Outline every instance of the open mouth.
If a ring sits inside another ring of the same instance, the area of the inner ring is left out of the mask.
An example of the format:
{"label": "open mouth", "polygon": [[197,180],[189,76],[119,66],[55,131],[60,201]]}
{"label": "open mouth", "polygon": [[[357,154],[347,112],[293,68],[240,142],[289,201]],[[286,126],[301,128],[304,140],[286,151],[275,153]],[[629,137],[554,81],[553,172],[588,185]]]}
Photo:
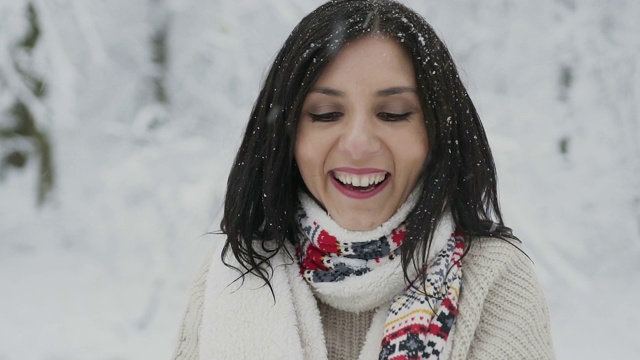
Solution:
{"label": "open mouth", "polygon": [[349,191],[364,193],[372,192],[384,185],[391,174],[385,172],[366,174],[358,174],[358,175],[350,173],[337,171],[333,171],[332,176],[340,186]]}

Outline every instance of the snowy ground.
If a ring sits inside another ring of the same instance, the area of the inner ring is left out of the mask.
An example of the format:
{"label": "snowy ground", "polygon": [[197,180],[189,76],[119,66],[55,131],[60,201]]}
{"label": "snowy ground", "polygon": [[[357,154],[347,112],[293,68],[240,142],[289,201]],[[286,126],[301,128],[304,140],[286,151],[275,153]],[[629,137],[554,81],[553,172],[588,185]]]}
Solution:
{"label": "snowy ground", "polygon": [[[204,234],[217,228],[228,170],[266,67],[292,27],[304,14],[323,1],[270,0],[234,2],[218,0],[167,1],[165,5],[171,20],[167,88],[171,106],[167,117],[149,100],[147,54],[140,50],[151,32],[154,14],[148,2],[57,1],[35,1],[41,11],[46,44],[36,56],[51,85],[47,107],[51,114],[47,126],[53,140],[57,182],[53,199],[42,208],[35,207],[36,162],[0,181],[0,360],[109,359],[165,359],[171,356],[190,281],[211,244],[221,237]],[[501,198],[507,222],[523,240],[547,291],[558,359],[634,359],[639,352],[640,308],[640,143],[640,2],[629,0],[600,1],[548,0],[533,2],[460,0],[436,3],[417,0],[405,2],[425,15],[449,46],[485,124],[499,171]],[[24,1],[0,0],[0,34],[6,37],[21,29],[17,16]]]}

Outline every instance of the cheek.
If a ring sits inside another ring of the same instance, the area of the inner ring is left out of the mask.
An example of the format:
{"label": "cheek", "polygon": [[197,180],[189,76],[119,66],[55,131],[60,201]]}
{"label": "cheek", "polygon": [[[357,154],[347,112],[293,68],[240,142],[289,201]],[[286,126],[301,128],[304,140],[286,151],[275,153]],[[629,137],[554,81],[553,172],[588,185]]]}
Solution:
{"label": "cheek", "polygon": [[323,173],[323,167],[331,147],[330,141],[326,132],[320,131],[309,124],[304,120],[300,120],[305,123],[300,125],[297,133],[294,154],[296,162],[302,174],[317,176]]}
{"label": "cheek", "polygon": [[411,154],[407,154],[407,158],[408,160],[405,164],[406,168],[408,169],[408,173],[413,180],[420,176],[424,167],[424,164],[427,158],[427,151],[423,148],[414,148],[414,150]]}
{"label": "cheek", "polygon": [[417,161],[418,172],[421,174],[422,173],[422,169],[424,169],[429,153],[429,143],[427,138],[425,135],[424,141],[420,149],[420,155]]}
{"label": "cheek", "polygon": [[425,123],[421,123],[418,129],[416,129],[416,134],[420,134],[418,137],[418,150],[420,155],[421,161],[421,167],[426,160],[428,156],[429,150],[429,141]]}
{"label": "cheek", "polygon": [[296,163],[303,180],[308,187],[314,172],[314,168],[317,167],[316,160],[314,157],[313,144],[304,129],[299,129],[297,136],[294,154]]}
{"label": "cheek", "polygon": [[416,136],[413,142],[414,146],[407,148],[408,152],[405,153],[406,158],[409,159],[407,165],[414,171],[411,171],[411,176],[415,182],[421,174],[425,163],[428,157],[429,149],[429,143],[425,128],[418,128],[414,134],[421,134],[421,136]]}
{"label": "cheek", "polygon": [[308,172],[308,162],[304,157],[297,154],[296,155],[295,159],[298,170],[302,178],[305,182],[306,184],[309,175]]}

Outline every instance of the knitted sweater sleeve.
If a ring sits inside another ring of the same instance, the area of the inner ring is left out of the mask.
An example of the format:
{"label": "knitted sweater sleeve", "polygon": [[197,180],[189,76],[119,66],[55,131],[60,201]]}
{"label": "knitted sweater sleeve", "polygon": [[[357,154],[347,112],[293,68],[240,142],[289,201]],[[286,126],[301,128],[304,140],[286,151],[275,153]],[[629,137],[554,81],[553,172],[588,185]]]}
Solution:
{"label": "knitted sweater sleeve", "polygon": [[484,239],[476,242],[463,261],[463,285],[460,303],[460,312],[457,322],[451,359],[499,360],[504,359],[555,359],[552,343],[548,310],[543,291],[534,272],[532,262],[515,246],[504,241],[495,239]]}
{"label": "knitted sweater sleeve", "polygon": [[202,267],[193,283],[190,291],[188,303],[180,330],[176,348],[172,359],[177,360],[199,360],[199,331],[202,320],[204,307],[204,298],[208,269],[210,268],[212,256],[208,256],[207,260]]}

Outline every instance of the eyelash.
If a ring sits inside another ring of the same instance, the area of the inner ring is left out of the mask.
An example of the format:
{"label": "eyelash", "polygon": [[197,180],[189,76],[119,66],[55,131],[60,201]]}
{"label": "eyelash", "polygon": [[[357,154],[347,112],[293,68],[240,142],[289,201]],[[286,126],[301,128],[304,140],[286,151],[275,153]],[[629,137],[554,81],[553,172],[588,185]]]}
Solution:
{"label": "eyelash", "polygon": [[320,122],[331,122],[337,120],[341,115],[342,117],[342,113],[338,112],[329,112],[325,113],[318,114],[312,113],[308,113],[311,118],[313,122],[319,121]]}
{"label": "eyelash", "polygon": [[412,114],[412,112],[408,112],[400,114],[395,113],[391,113],[381,112],[383,113],[378,113],[378,117],[379,117],[384,121],[390,122],[401,121],[407,120]]}
{"label": "eyelash", "polygon": [[[338,120],[343,114],[339,112],[329,112],[320,114],[308,113],[313,122],[319,121],[320,122],[330,122]],[[408,112],[400,114],[384,112],[381,112],[376,115],[383,121],[390,122],[403,121],[408,119],[412,114],[412,112]]]}

